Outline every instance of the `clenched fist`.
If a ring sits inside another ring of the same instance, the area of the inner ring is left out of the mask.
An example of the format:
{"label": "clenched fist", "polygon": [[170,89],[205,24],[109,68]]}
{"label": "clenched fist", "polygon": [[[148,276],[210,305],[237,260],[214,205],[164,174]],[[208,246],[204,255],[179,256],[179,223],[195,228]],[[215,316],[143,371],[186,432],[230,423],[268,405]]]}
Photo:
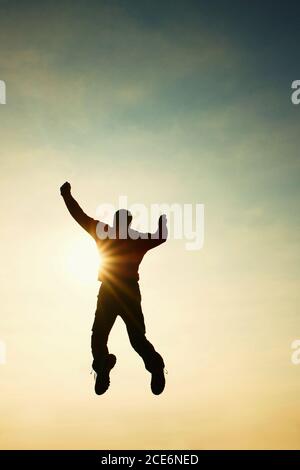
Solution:
{"label": "clenched fist", "polygon": [[62,196],[70,193],[71,189],[71,186],[69,182],[65,182],[60,188],[60,192]]}

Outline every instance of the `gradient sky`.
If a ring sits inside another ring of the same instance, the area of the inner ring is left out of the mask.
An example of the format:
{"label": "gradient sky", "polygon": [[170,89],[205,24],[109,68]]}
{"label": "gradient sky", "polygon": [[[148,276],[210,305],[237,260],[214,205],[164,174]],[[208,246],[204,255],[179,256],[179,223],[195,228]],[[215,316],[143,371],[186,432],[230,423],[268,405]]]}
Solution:
{"label": "gradient sky", "polygon": [[[300,79],[299,40],[299,7],[296,2],[184,1],[63,1],[0,1],[0,79],[7,83],[7,105],[0,105],[0,203],[2,216],[0,254],[0,339],[7,345],[7,364],[0,366],[0,448],[99,448],[119,449],[154,448],[300,448],[300,367],[291,363],[291,342],[300,337],[299,242],[299,130],[300,106],[291,105],[291,81]],[[92,240],[70,218],[59,195],[59,187],[66,179],[72,183],[73,194],[92,217],[101,202],[117,202],[119,195],[127,195],[130,203],[205,203],[205,243],[202,251],[186,252],[183,241],[171,241],[146,256],[141,267],[141,285],[148,337],[164,356],[168,372],[166,392],[158,398],[150,393],[148,372],[130,346],[121,320],[117,321],[110,338],[111,349],[119,358],[108,394],[96,398],[91,374],[90,331],[94,314],[98,284],[96,278],[97,253]]]}

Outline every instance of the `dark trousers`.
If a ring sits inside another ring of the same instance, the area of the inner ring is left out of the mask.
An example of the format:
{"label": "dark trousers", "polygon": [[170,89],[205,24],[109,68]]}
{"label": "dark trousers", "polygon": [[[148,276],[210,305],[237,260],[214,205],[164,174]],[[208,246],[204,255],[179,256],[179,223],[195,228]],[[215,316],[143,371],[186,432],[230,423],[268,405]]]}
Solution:
{"label": "dark trousers", "polygon": [[117,286],[109,282],[103,282],[99,290],[97,306],[92,332],[91,344],[93,357],[93,369],[97,372],[107,364],[109,354],[107,344],[109,334],[118,314],[119,314],[125,323],[131,345],[142,358],[146,369],[150,372],[160,367],[164,367],[164,363],[162,357],[155,350],[153,346],[147,339],[145,335],[145,326],[144,319],[141,307],[141,296],[138,281],[128,281]]}

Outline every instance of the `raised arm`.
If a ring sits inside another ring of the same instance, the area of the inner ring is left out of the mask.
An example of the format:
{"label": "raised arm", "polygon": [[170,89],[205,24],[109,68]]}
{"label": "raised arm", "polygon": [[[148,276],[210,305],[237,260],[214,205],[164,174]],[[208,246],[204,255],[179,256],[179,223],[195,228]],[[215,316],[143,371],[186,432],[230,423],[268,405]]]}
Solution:
{"label": "raised arm", "polygon": [[71,186],[69,182],[66,182],[61,186],[60,191],[69,212],[76,221],[91,235],[95,238],[96,236],[96,231],[97,221],[90,217],[86,214],[84,212],[76,201],[71,194]]}
{"label": "raised arm", "polygon": [[157,231],[153,233],[148,233],[148,238],[146,239],[142,238],[141,242],[145,247],[148,250],[160,245],[166,241],[168,236],[167,222],[167,218],[166,215],[161,215],[159,218]]}
{"label": "raised arm", "polygon": [[158,240],[158,244],[164,243],[167,239],[168,235],[167,223],[167,219],[166,215],[161,215],[159,218],[157,231],[153,234],[152,235],[153,238]]}

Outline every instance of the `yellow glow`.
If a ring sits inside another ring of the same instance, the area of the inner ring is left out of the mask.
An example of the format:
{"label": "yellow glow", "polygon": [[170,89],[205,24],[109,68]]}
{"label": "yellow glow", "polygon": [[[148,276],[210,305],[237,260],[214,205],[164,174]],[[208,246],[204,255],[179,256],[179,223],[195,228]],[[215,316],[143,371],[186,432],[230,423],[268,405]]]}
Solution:
{"label": "yellow glow", "polygon": [[69,245],[66,254],[66,265],[68,273],[79,281],[83,283],[88,283],[96,279],[99,266],[100,266],[101,260],[100,254],[99,254],[93,241],[91,239],[89,244],[89,239],[87,241],[86,236],[83,238],[78,238],[73,242]]}

